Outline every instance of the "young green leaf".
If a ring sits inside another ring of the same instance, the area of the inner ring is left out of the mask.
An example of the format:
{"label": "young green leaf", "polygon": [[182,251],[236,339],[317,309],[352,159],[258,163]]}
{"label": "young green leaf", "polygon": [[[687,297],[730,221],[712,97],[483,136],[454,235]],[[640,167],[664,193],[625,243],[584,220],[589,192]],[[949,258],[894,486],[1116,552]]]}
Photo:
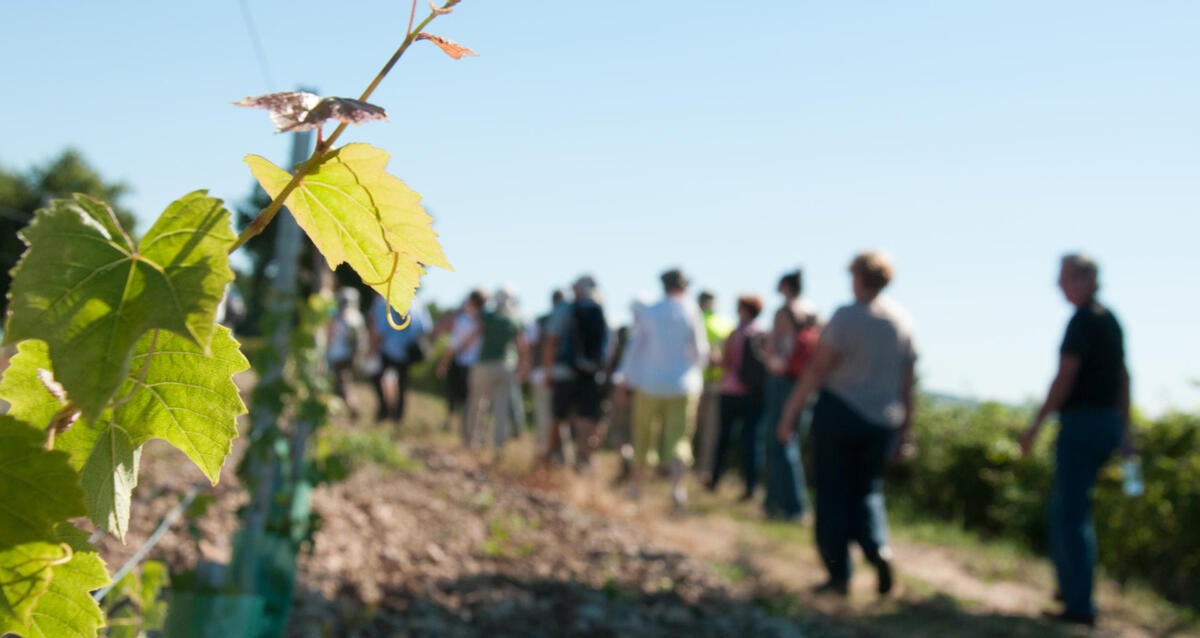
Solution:
{"label": "young green leaf", "polygon": [[[451,269],[432,228],[432,220],[420,205],[420,195],[386,171],[389,154],[367,144],[355,143],[327,153],[314,173],[307,176],[287,198],[286,204],[298,223],[312,239],[332,267],[346,262],[381,295],[390,295],[388,302],[401,314],[407,313],[425,265]],[[269,195],[277,196],[290,180],[290,174],[261,157],[252,155],[245,158],[253,174]]]}
{"label": "young green leaf", "polygon": [[111,224],[95,219],[103,204],[77,194],[74,200],[57,200],[20,233],[28,247],[14,271],[5,343],[34,338],[47,342],[55,376],[86,419],[94,422],[128,373],[133,345],[148,329],[161,328],[187,337],[206,350],[216,325],[213,319],[225,285],[233,279],[226,254],[235,239],[226,209],[216,200],[198,190],[172,203],[133,251]]}
{"label": "young green leaf", "polygon": [[46,425],[63,406],[63,402],[52,394],[38,376],[40,370],[47,370],[51,368],[48,345],[43,341],[34,339],[27,339],[17,344],[17,354],[12,357],[0,380],[0,397],[9,403],[9,415],[27,423]]}
{"label": "young green leaf", "polygon": [[0,550],[28,542],[39,542],[51,540],[56,523],[86,514],[77,473],[71,467],[66,452],[45,450],[43,432],[4,414],[0,419],[0,496]]}
{"label": "young green leaf", "polygon": [[123,541],[128,528],[132,490],[136,487],[141,451],[141,447],[135,447],[125,429],[109,421],[99,431],[86,427],[72,428],[78,432],[98,435],[91,443],[91,450],[80,472],[89,514],[95,524],[113,534]]}
{"label": "young green leaf", "polygon": [[23,633],[28,627],[38,600],[49,588],[52,573],[50,563],[63,558],[65,554],[64,550],[58,543],[42,542],[30,542],[0,550],[0,636],[10,633]]}
{"label": "young green leaf", "polygon": [[141,605],[143,629],[161,631],[164,625],[167,608],[166,603],[159,600],[162,590],[170,586],[170,578],[168,570],[164,563],[157,561],[146,561],[142,566],[140,601]]}
{"label": "young green leaf", "polygon": [[67,453],[45,450],[43,432],[9,416],[0,416],[0,507],[0,635],[6,632],[25,633],[36,603],[50,590],[52,565],[67,555],[54,531],[57,523],[86,513],[77,475],[69,465]]}
{"label": "young green leaf", "polygon": [[[112,422],[127,431],[135,448],[153,438],[164,439],[188,456],[215,486],[218,480],[221,467],[232,450],[232,441],[237,435],[237,417],[247,411],[232,379],[234,375],[247,369],[249,364],[227,328],[218,326],[207,352],[188,339],[166,332],[160,332],[156,340],[147,335],[137,343],[132,360],[134,372],[128,376],[120,394],[129,398],[112,412]],[[145,366],[144,376],[136,372]]]}
{"label": "young green leaf", "polygon": [[[80,421],[56,438],[56,448],[70,455],[71,466],[82,473],[88,515],[96,525],[123,539],[126,531],[132,490],[136,484],[140,447],[151,438],[165,439],[190,457],[214,483],[236,436],[236,418],[246,410],[231,376],[249,367],[228,329],[219,327],[207,354],[187,338],[163,331],[147,332],[135,345],[131,368],[120,390],[117,406],[102,413],[98,422]],[[23,341],[0,382],[0,396],[11,403],[11,415],[46,422],[61,406],[37,378],[37,370],[50,367],[47,345],[37,340]]]}
{"label": "young green leaf", "polygon": [[57,531],[60,543],[66,544],[73,552],[69,560],[62,564],[51,567],[52,575],[47,592],[37,600],[28,632],[24,634],[30,638],[38,637],[93,638],[104,624],[104,616],[97,602],[91,597],[90,592],[107,585],[110,581],[105,565],[94,548],[87,543],[87,535],[70,524],[62,524]]}

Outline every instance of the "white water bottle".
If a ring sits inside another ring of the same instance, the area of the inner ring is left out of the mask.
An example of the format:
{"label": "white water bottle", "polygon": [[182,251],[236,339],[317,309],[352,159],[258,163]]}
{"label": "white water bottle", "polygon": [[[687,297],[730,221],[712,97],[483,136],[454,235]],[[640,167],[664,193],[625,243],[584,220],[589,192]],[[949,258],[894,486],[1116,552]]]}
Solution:
{"label": "white water bottle", "polygon": [[1130,497],[1140,497],[1144,492],[1144,485],[1142,477],[1141,466],[1140,460],[1136,456],[1131,456],[1124,459],[1121,465],[1123,484],[1123,490],[1124,494]]}

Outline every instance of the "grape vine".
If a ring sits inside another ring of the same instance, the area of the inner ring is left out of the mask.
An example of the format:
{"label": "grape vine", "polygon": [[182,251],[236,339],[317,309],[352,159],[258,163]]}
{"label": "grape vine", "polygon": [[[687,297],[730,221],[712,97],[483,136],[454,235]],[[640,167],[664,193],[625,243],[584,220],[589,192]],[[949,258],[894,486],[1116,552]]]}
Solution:
{"label": "grape vine", "polygon": [[[49,203],[20,234],[27,248],[14,270],[4,339],[18,349],[0,383],[0,397],[12,406],[0,419],[0,585],[0,632],[28,636],[96,636],[106,617],[89,593],[111,583],[105,564],[74,521],[84,518],[122,540],[127,532],[142,446],[151,439],[165,440],[189,458],[215,485],[237,434],[237,419],[247,411],[231,378],[250,367],[235,338],[214,320],[224,289],[234,280],[228,255],[262,231],[285,205],[331,266],[347,263],[401,314],[407,313],[426,266],[450,267],[417,193],[386,171],[389,154],[366,143],[333,146],[355,114],[344,110],[366,100],[413,42],[428,40],[456,59],[474,52],[423,30],[436,18],[449,13],[459,0],[448,0],[414,27],[411,21],[403,42],[358,100],[319,101],[341,124],[327,137],[320,136],[313,154],[291,173],[253,154],[246,158],[251,172],[273,200],[239,237],[222,202],[198,190],[170,204],[142,238],[133,238],[106,203],[81,195]],[[369,105],[370,119],[379,119],[380,108]],[[306,113],[305,126],[321,123]]]}

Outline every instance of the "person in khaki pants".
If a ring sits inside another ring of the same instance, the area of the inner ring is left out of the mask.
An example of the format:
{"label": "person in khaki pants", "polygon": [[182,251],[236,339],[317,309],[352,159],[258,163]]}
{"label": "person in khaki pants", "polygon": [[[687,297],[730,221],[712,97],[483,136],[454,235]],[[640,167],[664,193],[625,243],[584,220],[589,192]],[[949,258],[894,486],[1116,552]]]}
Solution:
{"label": "person in khaki pants", "polygon": [[499,454],[511,432],[514,412],[512,387],[514,378],[527,379],[529,366],[529,345],[522,325],[515,315],[516,300],[510,290],[500,289],[493,298],[492,308],[481,313],[475,338],[480,342],[479,357],[470,372],[469,392],[465,441],[467,448],[483,445],[485,404],[492,415],[492,435],[495,453]]}
{"label": "person in khaki pants", "polygon": [[674,268],[661,275],[665,295],[658,303],[639,309],[630,337],[629,350],[618,375],[625,383],[625,401],[632,390],[634,468],[630,495],[638,499],[648,464],[652,461],[652,448],[657,448],[653,462],[666,464],[672,484],[672,501],[678,509],[686,504],[687,494],[684,485],[684,470],[692,462],[690,427],[694,422],[696,404],[703,384],[702,367],[708,358],[708,343],[703,320],[698,307],[685,298],[688,281],[682,272]]}

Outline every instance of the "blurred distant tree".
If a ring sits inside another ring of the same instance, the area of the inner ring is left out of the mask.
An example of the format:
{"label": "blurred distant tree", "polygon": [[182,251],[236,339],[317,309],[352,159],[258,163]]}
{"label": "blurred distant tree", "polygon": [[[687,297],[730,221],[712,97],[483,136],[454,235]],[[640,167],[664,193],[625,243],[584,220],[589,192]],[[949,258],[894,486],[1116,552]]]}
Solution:
{"label": "blurred distant tree", "polygon": [[121,206],[118,200],[130,191],[127,183],[106,181],[87,162],[80,152],[74,149],[66,149],[60,155],[41,166],[36,166],[24,173],[14,172],[0,169],[0,314],[7,313],[7,294],[11,281],[10,272],[26,248],[17,233],[31,220],[35,211],[47,205],[51,199],[68,197],[74,193],[82,193],[104,201],[112,207],[124,227],[132,233],[136,220],[132,212]]}

